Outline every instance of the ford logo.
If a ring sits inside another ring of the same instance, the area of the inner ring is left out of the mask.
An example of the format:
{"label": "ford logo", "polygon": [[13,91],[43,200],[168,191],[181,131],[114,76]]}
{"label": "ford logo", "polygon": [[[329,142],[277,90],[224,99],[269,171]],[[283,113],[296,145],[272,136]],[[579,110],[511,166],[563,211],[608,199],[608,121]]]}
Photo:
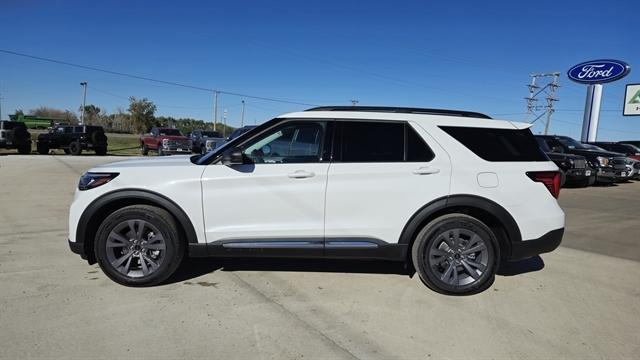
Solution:
{"label": "ford logo", "polygon": [[586,62],[576,65],[569,70],[567,74],[570,79],[576,82],[586,84],[596,84],[610,82],[620,79],[627,75],[630,71],[629,65],[622,61],[616,60],[595,60]]}

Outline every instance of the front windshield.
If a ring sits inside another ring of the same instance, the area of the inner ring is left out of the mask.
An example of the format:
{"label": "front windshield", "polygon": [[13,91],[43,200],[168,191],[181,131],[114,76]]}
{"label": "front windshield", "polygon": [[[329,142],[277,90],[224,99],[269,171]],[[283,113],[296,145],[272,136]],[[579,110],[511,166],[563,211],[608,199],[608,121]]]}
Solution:
{"label": "front windshield", "polygon": [[159,129],[160,135],[169,136],[182,136],[181,132],[177,129]]}
{"label": "front windshield", "polygon": [[559,141],[565,146],[570,149],[576,149],[589,150],[589,147],[588,147],[581,143],[571,138],[567,137],[558,137]]}

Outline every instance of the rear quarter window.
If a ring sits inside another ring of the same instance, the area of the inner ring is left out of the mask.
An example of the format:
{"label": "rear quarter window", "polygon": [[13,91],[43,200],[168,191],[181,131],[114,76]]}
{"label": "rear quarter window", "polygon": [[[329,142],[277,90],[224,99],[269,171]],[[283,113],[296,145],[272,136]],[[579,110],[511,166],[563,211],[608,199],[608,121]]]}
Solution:
{"label": "rear quarter window", "polygon": [[467,127],[441,126],[440,128],[478,156],[485,160],[494,162],[523,161],[549,161],[548,157],[544,153],[540,148],[533,135],[529,129],[520,130],[512,129],[481,128]]}

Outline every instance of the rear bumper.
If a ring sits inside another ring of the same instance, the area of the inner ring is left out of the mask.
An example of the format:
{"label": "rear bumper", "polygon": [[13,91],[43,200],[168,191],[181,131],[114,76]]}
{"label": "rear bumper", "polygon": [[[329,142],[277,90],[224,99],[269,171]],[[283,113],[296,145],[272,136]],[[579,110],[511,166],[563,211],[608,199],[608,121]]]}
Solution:
{"label": "rear bumper", "polygon": [[519,260],[529,258],[543,253],[547,253],[552,251],[560,245],[564,232],[564,228],[560,228],[549,232],[539,238],[530,240],[516,241],[511,243],[511,255],[508,260]]}

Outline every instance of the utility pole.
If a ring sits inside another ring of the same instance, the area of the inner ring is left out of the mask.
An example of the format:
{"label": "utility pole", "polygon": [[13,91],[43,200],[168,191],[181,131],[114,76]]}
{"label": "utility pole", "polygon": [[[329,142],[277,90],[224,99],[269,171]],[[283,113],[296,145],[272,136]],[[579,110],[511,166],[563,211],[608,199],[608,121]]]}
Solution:
{"label": "utility pole", "polygon": [[358,102],[359,104],[359,101],[355,99],[351,99],[353,100],[350,100],[352,104],[352,106],[355,106],[353,107],[357,106]]}
{"label": "utility pole", "polygon": [[226,122],[228,111],[226,108],[223,111],[223,126],[224,124],[223,133],[223,138],[226,138],[226,129],[227,127]]}
{"label": "utility pole", "polygon": [[84,120],[86,101],[86,96],[87,82],[81,82],[80,85],[83,86],[83,99],[81,111],[81,116],[80,125],[84,125]]}
{"label": "utility pole", "polygon": [[[560,86],[558,82],[560,74],[559,72],[554,72],[552,73],[544,73],[530,74],[531,82],[527,85],[529,92],[529,96],[525,97],[527,104],[527,115],[526,120],[532,124],[546,114],[544,134],[548,134],[551,119],[551,115],[555,112],[554,107],[554,103],[558,100],[555,95],[557,90]],[[546,105],[544,106],[537,105],[537,102],[541,94],[545,95]],[[545,85],[541,87],[537,84],[537,80],[549,79]],[[543,113],[537,115],[537,110],[545,109]],[[532,120],[530,119],[536,117]]]}
{"label": "utility pole", "polygon": [[219,92],[216,90],[214,90],[214,122],[213,131],[216,131],[218,116],[218,96]]}
{"label": "utility pole", "polygon": [[0,80],[0,120],[2,120],[2,99],[3,101],[2,94],[2,83]]}
{"label": "utility pole", "polygon": [[240,102],[242,103],[241,114],[241,127],[245,126],[244,125],[245,108],[245,101],[243,100]]}

